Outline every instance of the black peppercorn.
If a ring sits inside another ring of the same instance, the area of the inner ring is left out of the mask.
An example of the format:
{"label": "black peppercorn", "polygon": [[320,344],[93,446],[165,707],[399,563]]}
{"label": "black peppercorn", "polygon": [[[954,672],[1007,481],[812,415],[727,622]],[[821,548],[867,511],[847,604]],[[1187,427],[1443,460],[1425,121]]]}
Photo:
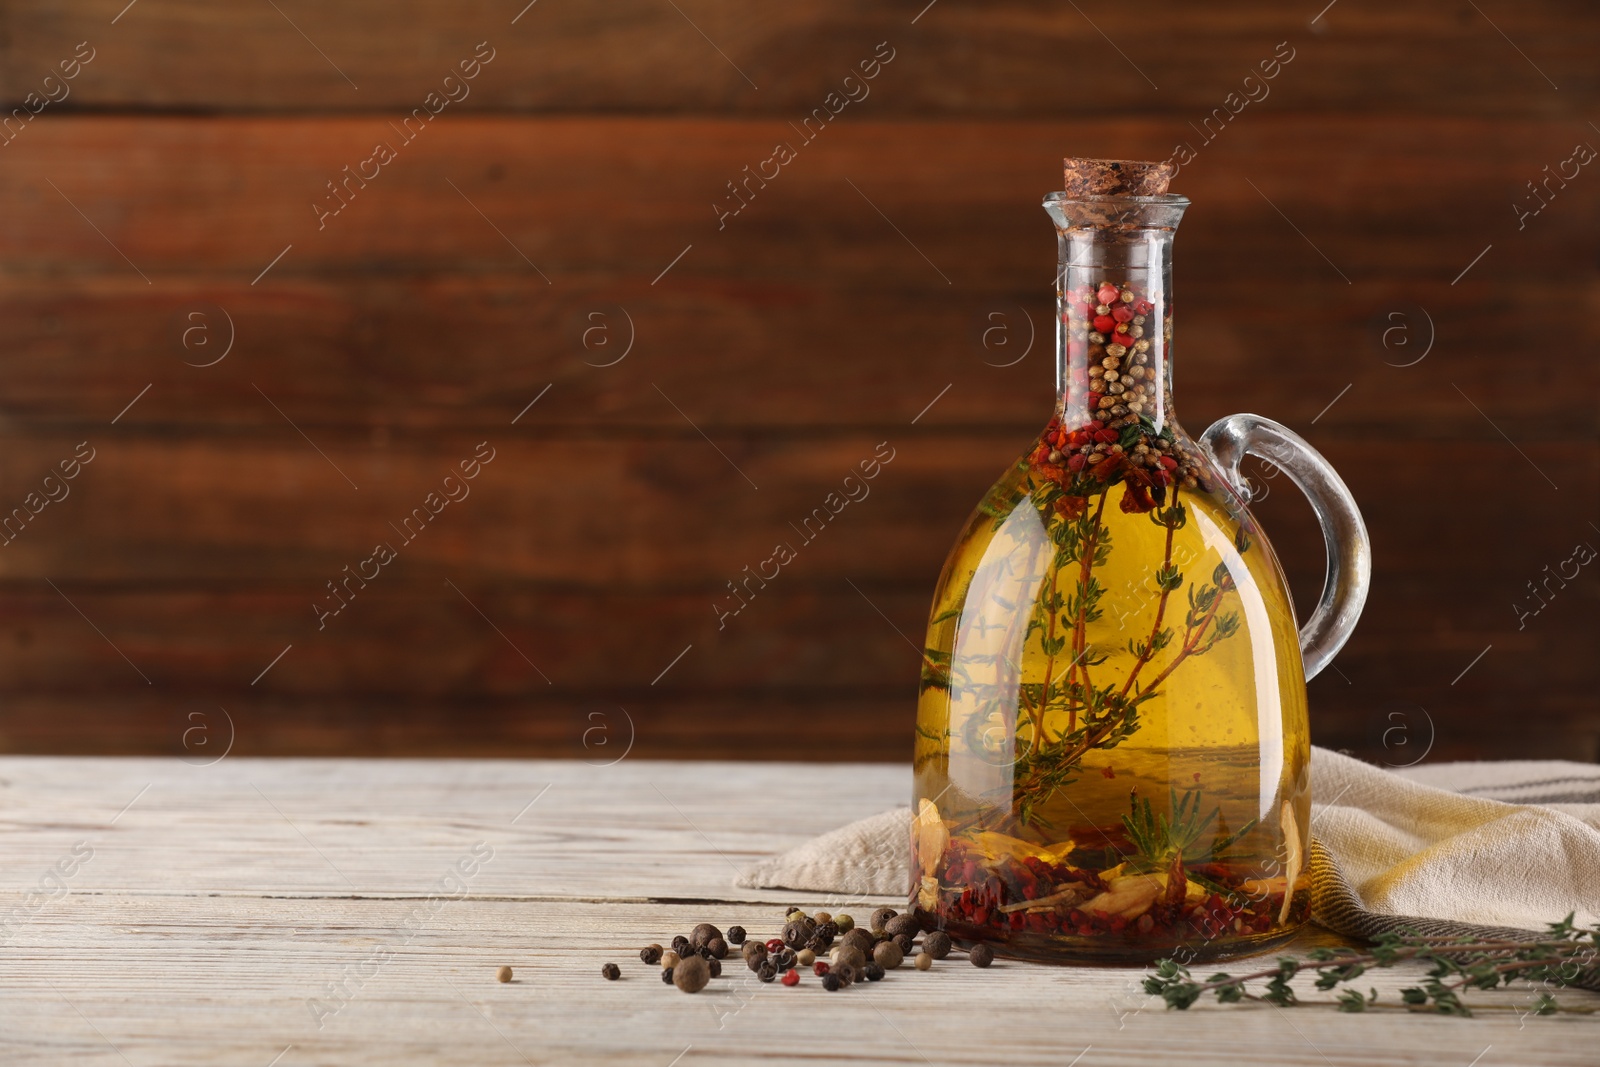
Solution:
{"label": "black peppercorn", "polygon": [[722,967],[720,960],[714,957],[707,960],[710,970],[710,977],[715,978],[721,977]]}
{"label": "black peppercorn", "polygon": [[709,960],[714,957],[714,953],[712,949],[709,945],[704,945],[698,947],[693,950],[693,954],[705,959]]}
{"label": "black peppercorn", "polygon": [[671,944],[671,948],[681,956],[688,955],[691,947],[690,939],[681,935],[673,936]]}
{"label": "black peppercorn", "polygon": [[876,963],[870,963],[863,969],[864,977],[869,981],[875,982],[881,980],[885,975],[885,969]]}
{"label": "black peppercorn", "polygon": [[806,943],[804,947],[815,954],[822,954],[827,952],[830,942],[822,937],[821,934],[815,934]]}
{"label": "black peppercorn", "polygon": [[778,972],[776,967],[770,962],[763,962],[756,970],[756,974],[760,981],[767,983],[774,981]]}
{"label": "black peppercorn", "polygon": [[920,931],[920,922],[914,914],[897,915],[886,923],[885,930],[892,938],[905,934],[915,937]]}
{"label": "black peppercorn", "polygon": [[602,975],[605,979],[613,981],[619,979],[621,975],[620,968],[614,963],[608,963],[604,964],[601,970]]}
{"label": "black peppercorn", "polygon": [[729,944],[737,946],[743,944],[746,938],[746,931],[742,926],[734,925],[728,928],[726,935],[726,940]]}
{"label": "black peppercorn", "polygon": [[674,984],[674,976],[673,974],[674,968],[666,967],[661,970],[662,981],[666,984],[670,985]]}
{"label": "black peppercorn", "polygon": [[840,942],[841,947],[852,947],[857,949],[866,957],[870,957],[877,940],[869,933],[858,928],[845,933]]}
{"label": "black peppercorn", "polygon": [[969,950],[969,960],[975,966],[981,968],[988,968],[994,959],[994,953],[992,948],[986,944],[979,943]]}
{"label": "black peppercorn", "polygon": [[841,980],[838,975],[831,971],[821,977],[821,982],[824,989],[831,992],[839,990],[842,985]]}
{"label": "black peppercorn", "polygon": [[716,937],[707,942],[706,946],[710,951],[713,958],[722,959],[727,956],[729,949],[727,941],[720,937]]}
{"label": "black peppercorn", "polygon": [[795,951],[787,947],[778,951],[772,958],[773,963],[781,971],[786,971],[795,967],[797,962],[797,955]]}
{"label": "black peppercorn", "polygon": [[834,922],[831,921],[819,924],[815,935],[826,939],[830,942],[840,934],[840,927]]}
{"label": "black peppercorn", "polygon": [[714,938],[721,938],[721,930],[709,923],[700,923],[693,928],[689,938],[691,945],[697,949],[706,945]]}
{"label": "black peppercorn", "polygon": [[653,965],[659,963],[663,952],[662,947],[658,944],[651,944],[640,950],[639,957],[644,963]]}
{"label": "black peppercorn", "polygon": [[873,931],[885,930],[889,921],[895,918],[898,914],[895,909],[888,907],[880,907],[874,911],[871,917],[870,924]]}
{"label": "black peppercorn", "polygon": [[914,942],[912,934],[902,934],[893,938],[894,943],[900,948],[904,956],[911,956]]}
{"label": "black peppercorn", "polygon": [[935,931],[924,937],[924,949],[936,960],[947,958],[952,946],[952,941],[948,934],[943,931]]}
{"label": "black peppercorn", "polygon": [[785,925],[782,937],[785,944],[794,949],[805,947],[807,942],[816,934],[816,924],[809,919],[795,919]]}
{"label": "black peppercorn", "polygon": [[674,969],[673,983],[679,990],[688,993],[696,993],[705,987],[711,977],[710,964],[704,958],[697,956],[688,956]]}

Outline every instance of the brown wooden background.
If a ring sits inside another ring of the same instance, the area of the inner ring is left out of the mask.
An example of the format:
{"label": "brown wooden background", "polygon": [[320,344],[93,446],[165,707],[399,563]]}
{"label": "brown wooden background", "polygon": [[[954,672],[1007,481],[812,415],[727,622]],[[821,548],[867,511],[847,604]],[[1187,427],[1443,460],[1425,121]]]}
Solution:
{"label": "brown wooden background", "polygon": [[[1596,757],[1600,734],[1600,568],[1588,566],[1520,629],[1514,604],[1584,541],[1599,548],[1596,340],[1600,167],[1588,166],[1519,230],[1513,204],[1582,142],[1600,147],[1600,17],[1586,0],[1294,3],[1083,5],[1044,3],[650,0],[423,3],[12,0],[0,7],[0,91],[13,107],[85,39],[96,57],[0,154],[0,505],[12,508],[85,439],[96,460],[0,554],[0,749],[19,752],[218,752],[232,723],[235,753],[617,756],[633,734],[635,754],[901,759],[908,750],[917,661],[912,647],[943,555],[969,509],[1049,414],[1049,336],[1012,367],[1030,327],[1047,328],[1054,239],[1037,201],[1057,183],[1063,153],[1161,159],[1182,139],[1200,148],[1174,185],[1195,202],[1178,243],[1180,411],[1193,433],[1231,411],[1256,410],[1301,431],[1339,467],[1364,507],[1375,545],[1374,593],[1354,641],[1312,689],[1316,740],[1403,764],[1419,757]],[[319,633],[310,603],[484,439],[498,456],[422,537]],[[720,633],[711,602],[885,439],[897,457],[835,523]],[[342,166],[362,160],[482,40],[496,53],[470,88],[319,233],[310,205]],[[885,40],[896,54],[870,87],[720,232],[712,205]],[[1259,508],[1305,606],[1320,588],[1323,551],[1307,507],[1279,482]],[[1209,146],[1193,130],[1284,40],[1296,57]],[[206,323],[211,349],[179,342],[194,321]]]}

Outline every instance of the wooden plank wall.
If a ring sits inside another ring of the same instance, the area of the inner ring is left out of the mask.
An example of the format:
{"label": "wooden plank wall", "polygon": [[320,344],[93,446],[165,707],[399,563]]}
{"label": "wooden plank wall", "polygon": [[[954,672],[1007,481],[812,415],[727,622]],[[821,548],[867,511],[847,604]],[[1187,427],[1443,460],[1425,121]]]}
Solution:
{"label": "wooden plank wall", "polygon": [[[1598,172],[1573,161],[1575,145],[1600,146],[1600,16],[1583,0],[1416,4],[1157,1],[1118,9],[1017,0],[811,0],[759,7],[722,0],[203,3],[198,0],[14,0],[0,9],[0,93],[14,113],[0,149],[0,481],[5,509],[46,488],[59,495],[0,548],[0,748],[14,752],[188,752],[375,754],[654,755],[901,759],[909,746],[918,636],[942,557],[966,513],[1047,417],[1052,383],[1047,336],[1053,241],[1038,198],[1056,185],[1064,153],[1156,159],[1188,146],[1176,187],[1195,202],[1178,241],[1180,417],[1194,433],[1234,410],[1261,411],[1303,433],[1337,465],[1362,503],[1374,539],[1374,593],[1356,638],[1312,690],[1316,740],[1394,762],[1515,755],[1595,759],[1600,743],[1600,571],[1550,582],[1581,541],[1600,547]],[[870,488],[736,617],[717,627],[716,599],[884,441],[894,456]],[[1308,508],[1279,480],[1259,507],[1303,606],[1316,600],[1324,551]],[[494,457],[413,542],[390,529],[477,451]],[[386,539],[399,555],[321,628],[312,604]],[[776,178],[729,193],[782,142],[794,149]],[[811,141],[796,128],[833,93],[854,95]],[[43,479],[86,448],[71,482]]]}

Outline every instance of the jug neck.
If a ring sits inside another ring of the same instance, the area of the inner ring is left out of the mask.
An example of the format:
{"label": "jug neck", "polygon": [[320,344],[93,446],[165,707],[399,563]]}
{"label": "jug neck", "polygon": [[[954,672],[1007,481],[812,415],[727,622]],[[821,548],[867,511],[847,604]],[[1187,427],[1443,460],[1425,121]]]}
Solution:
{"label": "jug neck", "polygon": [[1057,313],[1057,417],[1063,427],[1079,427],[1096,420],[1111,430],[1142,421],[1158,433],[1173,418],[1171,385],[1172,297],[1170,252],[1175,231],[1189,200],[1178,195],[1083,197],[1054,193],[1043,202],[1058,232]]}

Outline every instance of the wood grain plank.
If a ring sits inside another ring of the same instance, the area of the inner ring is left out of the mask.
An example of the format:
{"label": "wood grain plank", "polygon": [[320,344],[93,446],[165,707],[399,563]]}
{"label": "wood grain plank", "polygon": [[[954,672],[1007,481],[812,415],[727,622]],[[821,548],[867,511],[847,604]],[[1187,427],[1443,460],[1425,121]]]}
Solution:
{"label": "wood grain plank", "polygon": [[[93,852],[55,896],[14,923],[0,970],[9,1006],[0,1038],[8,1062],[261,1063],[511,1063],[574,1059],[589,1063],[661,1064],[670,1060],[821,1062],[1057,1063],[1090,1047],[1097,1063],[1143,1065],[1179,1044],[1194,1063],[1232,1064],[1247,1056],[1286,1066],[1466,1062],[1490,1042],[1530,1063],[1585,1064],[1583,1018],[1519,1020],[1529,995],[1516,989],[1474,995],[1487,1009],[1467,1029],[1457,1020],[1306,1011],[1287,1021],[1270,1009],[1201,1007],[1181,1016],[1158,1011],[1138,989],[1139,969],[1050,967],[1003,961],[983,972],[950,958],[925,975],[905,966],[875,985],[820,1002],[814,978],[794,990],[751,983],[734,967],[693,1001],[663,987],[635,952],[698,922],[740,923],[758,935],[774,930],[783,904],[865,911],[878,902],[783,891],[730,890],[733,869],[909,795],[904,766],[625,762],[603,771],[573,763],[284,761],[227,760],[207,769],[158,760],[0,760],[8,856],[0,887],[24,893],[67,851]],[[1371,976],[1387,999],[1417,976],[1403,969]],[[625,978],[606,984],[597,974],[600,961],[618,961]],[[1338,943],[1312,930],[1293,949]],[[462,887],[442,879],[471,856]],[[519,980],[500,986],[492,973],[506,962]],[[1600,995],[1566,994],[1583,1007]]]}
{"label": "wood grain plank", "polygon": [[[12,426],[45,431],[107,422],[149,384],[152,390],[118,424],[144,432],[275,431],[283,422],[253,383],[309,429],[358,425],[404,435],[452,427],[502,428],[548,385],[552,391],[518,425],[590,436],[693,431],[662,394],[672,397],[702,428],[826,433],[876,424],[899,412],[909,421],[947,383],[956,386],[917,423],[927,427],[1036,430],[1048,411],[1053,388],[1052,296],[1037,288],[973,287],[948,296],[914,288],[840,286],[825,277],[630,294],[618,302],[620,280],[590,279],[551,289],[541,279],[500,274],[427,278],[267,279],[255,286],[190,276],[148,287],[135,276],[12,280],[0,288],[0,320],[9,324],[4,410]],[[1240,316],[1236,280],[1205,267],[1222,252],[1213,242],[1189,244],[1185,234],[1178,266],[1178,409],[1199,431],[1214,414],[1252,409],[1326,434],[1427,440],[1475,438],[1488,428],[1465,394],[1522,437],[1593,443],[1600,363],[1566,359],[1560,390],[1507,367],[1525,342],[1495,280],[1365,281],[1333,291],[1317,283],[1276,285],[1271,315]],[[1600,347],[1600,281],[1572,275],[1541,287],[1553,305],[1575,309],[1569,335],[1573,350]],[[1034,239],[1000,251],[1022,268],[1051,262],[1051,239],[1041,212]],[[1292,389],[1284,388],[1287,361],[1294,360]]]}
{"label": "wood grain plank", "polygon": [[[1065,150],[1132,159],[1164,156],[1188,127],[1171,120],[1038,122],[857,123],[809,144],[733,218],[720,216],[739,203],[725,186],[796,133],[772,122],[442,117],[366,184],[332,200],[326,184],[397,134],[379,119],[55,118],[16,143],[0,176],[0,198],[23,207],[0,220],[0,270],[51,277],[93,269],[126,278],[192,274],[199,263],[220,279],[249,284],[269,266],[277,279],[303,274],[504,272],[510,267],[564,282],[597,271],[629,279],[614,300],[664,284],[676,292],[736,278],[748,282],[827,277],[838,285],[903,285],[950,293],[972,285],[1035,290],[1052,269],[1037,202],[1057,181]],[[1455,280],[1488,243],[1501,243],[1485,267],[1500,277],[1544,273],[1551,262],[1587,262],[1600,201],[1571,190],[1519,233],[1514,203],[1545,165],[1557,165],[1590,130],[1577,122],[1261,116],[1184,168],[1175,186],[1194,201],[1184,240],[1209,247],[1205,268],[1257,285],[1310,282],[1333,292],[1351,278]],[[174,169],[171,160],[199,157],[218,163]],[[1255,188],[1234,168],[1247,160]]]}
{"label": "wood grain plank", "polygon": [[[1205,8],[1170,0],[1152,0],[1136,12],[1089,12],[1016,0],[970,8],[961,5],[813,0],[753,10],[728,0],[701,0],[673,6],[630,0],[603,4],[504,4],[467,0],[444,9],[414,0],[388,4],[218,6],[195,0],[147,0],[119,19],[119,0],[97,0],[68,9],[32,0],[6,8],[1,89],[19,99],[88,36],[101,51],[75,82],[63,107],[241,111],[410,111],[486,39],[496,59],[468,84],[458,107],[469,110],[753,114],[798,118],[844,87],[842,83],[885,40],[895,55],[857,106],[874,114],[928,116],[1189,113],[1197,123],[1234,91],[1273,109],[1582,116],[1600,93],[1591,58],[1597,40],[1593,12],[1575,0],[1470,7],[1344,3],[1337,13],[1293,10],[1262,0]],[[1294,57],[1270,82],[1243,83],[1275,54]]]}

